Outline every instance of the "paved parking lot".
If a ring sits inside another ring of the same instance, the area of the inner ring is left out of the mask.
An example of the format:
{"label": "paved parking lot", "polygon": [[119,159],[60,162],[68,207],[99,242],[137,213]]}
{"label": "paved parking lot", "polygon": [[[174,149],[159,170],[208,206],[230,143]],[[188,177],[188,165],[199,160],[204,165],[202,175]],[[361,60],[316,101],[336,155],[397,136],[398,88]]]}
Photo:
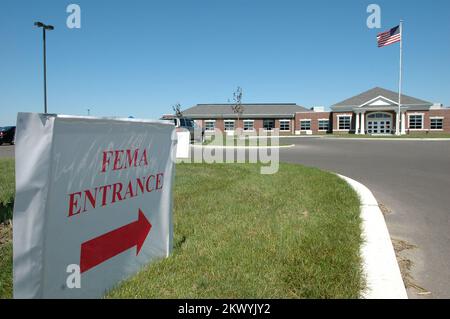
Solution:
{"label": "paved parking lot", "polygon": [[[376,198],[391,211],[385,217],[392,238],[401,240],[418,247],[413,249],[405,250],[402,255],[413,262],[412,273],[413,283],[425,289],[419,290],[412,288],[408,289],[409,298],[450,298],[450,141],[392,141],[299,138],[291,140],[297,145],[293,148],[280,150],[281,161],[299,163],[339,173],[360,181],[372,190]],[[425,291],[432,292],[428,295]]]}
{"label": "paved parking lot", "polygon": [[4,145],[0,145],[0,158],[9,157],[9,158],[14,157],[14,146],[6,144],[2,144]]}

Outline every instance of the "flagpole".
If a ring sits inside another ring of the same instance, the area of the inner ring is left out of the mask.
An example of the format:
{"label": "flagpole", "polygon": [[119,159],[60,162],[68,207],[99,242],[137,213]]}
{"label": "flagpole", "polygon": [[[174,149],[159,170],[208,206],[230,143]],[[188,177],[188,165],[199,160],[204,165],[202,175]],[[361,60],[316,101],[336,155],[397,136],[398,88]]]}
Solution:
{"label": "flagpole", "polygon": [[[402,82],[402,69],[403,41],[403,20],[400,20],[400,58],[399,79],[399,89],[398,104],[397,123],[396,133],[397,135],[401,135],[402,131],[400,125],[401,125],[401,102]],[[405,124],[404,122],[402,125],[404,126]]]}

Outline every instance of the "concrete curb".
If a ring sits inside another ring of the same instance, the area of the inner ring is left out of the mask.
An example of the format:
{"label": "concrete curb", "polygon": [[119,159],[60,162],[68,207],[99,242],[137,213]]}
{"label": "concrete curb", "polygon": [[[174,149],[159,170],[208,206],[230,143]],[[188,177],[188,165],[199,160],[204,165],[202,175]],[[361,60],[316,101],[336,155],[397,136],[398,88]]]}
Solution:
{"label": "concrete curb", "polygon": [[436,141],[450,141],[450,138],[388,138],[390,137],[384,138],[380,137],[372,138],[359,138],[341,137],[343,138],[337,137],[322,137],[322,139],[335,140],[349,140],[356,141],[354,140],[369,141],[431,141],[429,142]]}
{"label": "concrete curb", "polygon": [[338,176],[345,180],[359,195],[361,202],[361,216],[363,223],[362,227],[364,243],[361,248],[361,253],[363,261],[363,267],[367,286],[366,290],[362,292],[361,298],[368,299],[408,299],[406,291],[389,233],[382,213],[375,198],[370,190],[362,184],[350,178],[338,174]]}
{"label": "concrete curb", "polygon": [[[283,136],[276,136],[280,139],[293,138],[304,138],[309,139],[314,138],[318,139],[339,140],[352,140],[373,141],[450,141],[450,138],[424,138],[416,137],[418,138],[386,137],[341,137],[322,135],[293,135]],[[276,137],[268,136],[262,137],[256,136],[249,136],[248,139],[271,139]]]}
{"label": "concrete curb", "polygon": [[[319,135],[280,135],[276,136],[248,136],[244,139],[272,139],[279,138],[277,139],[296,138],[323,138],[323,136]],[[243,139],[242,137],[241,139]]]}
{"label": "concrete curb", "polygon": [[215,149],[273,149],[286,148],[290,148],[295,146],[295,144],[290,144],[292,145],[271,146],[232,146],[212,145],[190,145],[194,148],[198,148]]}

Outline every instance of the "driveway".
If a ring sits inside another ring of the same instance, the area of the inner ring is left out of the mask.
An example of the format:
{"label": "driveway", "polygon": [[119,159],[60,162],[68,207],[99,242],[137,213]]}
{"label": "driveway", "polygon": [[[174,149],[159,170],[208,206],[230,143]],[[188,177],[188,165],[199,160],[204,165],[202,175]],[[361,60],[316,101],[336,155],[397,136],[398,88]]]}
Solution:
{"label": "driveway", "polygon": [[7,144],[2,144],[4,145],[0,145],[0,158],[9,158],[14,157],[14,146]]}
{"label": "driveway", "polygon": [[411,268],[412,286],[408,288],[409,298],[450,298],[450,141],[394,141],[358,140],[307,138],[293,138],[289,140],[297,145],[292,149],[280,149],[280,161],[298,163],[339,173],[345,175],[361,182],[371,189],[380,203],[387,207],[386,221],[392,238],[417,247],[405,250],[400,254],[406,261],[411,260],[413,264]]}

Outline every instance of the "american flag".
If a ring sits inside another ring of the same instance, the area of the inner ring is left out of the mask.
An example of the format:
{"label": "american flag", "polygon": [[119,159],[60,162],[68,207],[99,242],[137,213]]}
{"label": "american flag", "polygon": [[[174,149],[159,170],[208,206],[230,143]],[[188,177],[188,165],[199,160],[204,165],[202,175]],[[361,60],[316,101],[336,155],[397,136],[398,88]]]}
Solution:
{"label": "american flag", "polygon": [[378,48],[390,45],[394,43],[399,42],[401,41],[401,37],[400,26],[396,26],[388,31],[380,33],[377,36]]}

